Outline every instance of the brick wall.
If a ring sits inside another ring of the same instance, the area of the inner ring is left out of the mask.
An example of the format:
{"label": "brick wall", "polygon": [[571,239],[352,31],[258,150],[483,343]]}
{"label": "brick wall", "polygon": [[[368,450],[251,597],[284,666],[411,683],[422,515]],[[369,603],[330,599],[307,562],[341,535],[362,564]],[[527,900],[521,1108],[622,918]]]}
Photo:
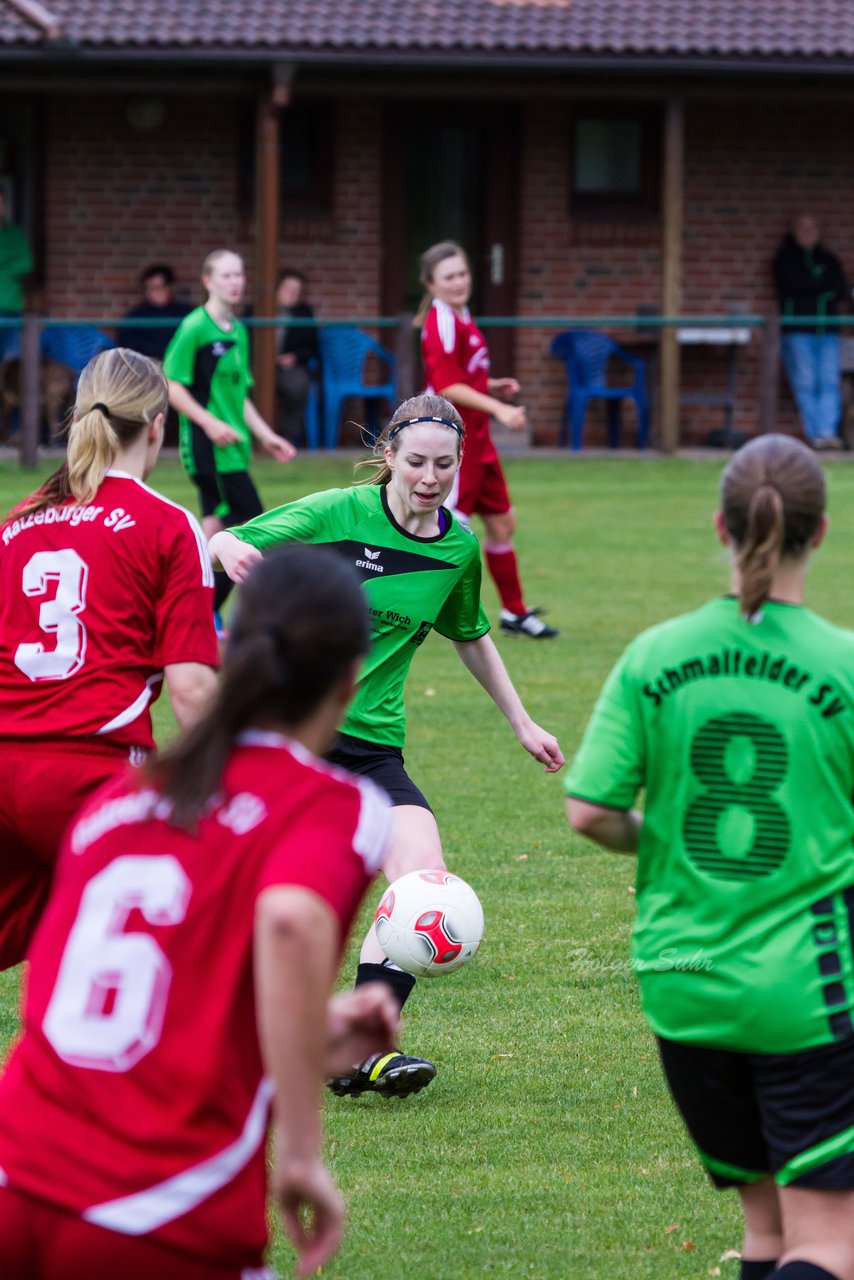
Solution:
{"label": "brick wall", "polygon": [[[135,132],[126,120],[124,98],[53,98],[48,111],[47,304],[52,312],[81,315],[116,314],[134,302],[140,266],[159,258],[173,263],[188,301],[201,300],[196,279],[204,252],[228,243],[245,254],[252,297],[252,225],[240,220],[237,193],[238,107],[233,99],[165,98],[165,120],[149,132]],[[837,251],[854,279],[854,167],[851,163],[846,110],[787,98],[691,101],[686,111],[684,312],[699,314],[743,310],[762,313],[774,310],[769,261],[791,214],[804,207],[820,216],[828,245]],[[573,226],[567,209],[569,110],[533,101],[523,110],[523,158],[520,176],[519,313],[523,315],[634,313],[639,306],[657,306],[660,298],[660,225]],[[380,225],[381,108],[378,100],[342,102],[336,113],[334,201],[330,215],[300,222],[284,220],[280,261],[303,267],[310,277],[312,299],[321,315],[379,314],[382,247]],[[531,329],[518,334],[516,364],[538,442],[555,440],[566,387],[563,369],[547,352],[553,330]],[[760,343],[756,337],[738,356],[736,429],[754,430],[757,419]],[[683,350],[684,390],[721,391],[725,374],[725,353],[711,348]],[[720,408],[685,408],[682,415],[684,440],[694,443],[723,421]],[[792,430],[796,426],[788,393],[782,391],[780,426]],[[601,413],[593,409],[587,438],[591,444],[603,440]],[[632,412],[625,410],[627,440],[634,437]]]}
{"label": "brick wall", "polygon": [[[238,111],[233,100],[165,99],[165,120],[149,133],[135,132],[125,120],[123,98],[53,99],[48,126],[47,304],[52,311],[84,316],[114,314],[136,301],[138,271],[153,260],[170,262],[179,276],[181,294],[192,304],[202,300],[199,271],[206,252],[227,245],[244,254],[249,277],[248,298],[252,296],[253,228],[239,216],[237,186]],[[379,106],[349,104],[339,111],[336,126],[336,172],[332,215],[284,224],[279,261],[305,268],[311,279],[312,298],[323,315],[376,314],[379,291]]]}

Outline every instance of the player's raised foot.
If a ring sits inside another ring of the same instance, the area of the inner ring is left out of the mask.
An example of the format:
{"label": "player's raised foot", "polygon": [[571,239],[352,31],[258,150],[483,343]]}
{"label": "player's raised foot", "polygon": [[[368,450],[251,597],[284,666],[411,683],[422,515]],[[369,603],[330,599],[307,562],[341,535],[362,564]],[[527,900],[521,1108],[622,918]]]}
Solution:
{"label": "player's raised foot", "polygon": [[402,1098],[419,1091],[428,1085],[436,1074],[436,1066],[427,1060],[397,1053],[373,1055],[354,1068],[350,1075],[333,1078],[327,1082],[330,1090],[338,1096],[358,1096],[366,1092],[375,1092],[386,1098],[396,1097]]}
{"label": "player's raised foot", "polygon": [[543,622],[539,615],[539,610],[533,609],[523,614],[516,614],[501,608],[500,615],[500,628],[503,633],[517,635],[526,635],[532,638],[551,638],[559,635],[559,631]]}

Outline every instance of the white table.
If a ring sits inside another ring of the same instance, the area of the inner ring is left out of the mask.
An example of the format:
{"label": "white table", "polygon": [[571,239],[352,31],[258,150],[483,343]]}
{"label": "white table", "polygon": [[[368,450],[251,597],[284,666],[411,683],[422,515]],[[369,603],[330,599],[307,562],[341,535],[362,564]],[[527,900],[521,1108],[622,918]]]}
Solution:
{"label": "white table", "polygon": [[738,347],[748,344],[752,337],[752,328],[745,326],[704,326],[699,325],[676,328],[677,340],[680,346],[706,346],[725,347],[727,352],[726,391],[721,393],[695,393],[681,396],[682,405],[718,405],[724,407],[724,428],[727,439],[732,435],[735,406],[736,360]]}

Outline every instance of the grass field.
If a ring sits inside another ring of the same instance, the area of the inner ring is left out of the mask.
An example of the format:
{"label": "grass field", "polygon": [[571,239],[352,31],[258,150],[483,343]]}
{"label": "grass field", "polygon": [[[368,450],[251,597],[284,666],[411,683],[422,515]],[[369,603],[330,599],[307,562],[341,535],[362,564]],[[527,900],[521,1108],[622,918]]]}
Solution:
{"label": "grass field", "polygon": [[[479,888],[486,914],[488,936],[476,961],[455,977],[419,984],[408,1007],[404,1047],[437,1061],[438,1076],[428,1091],[403,1102],[328,1100],[328,1156],[351,1207],[348,1237],[338,1257],[323,1273],[330,1280],[377,1280],[388,1275],[417,1275],[423,1280],[469,1280],[474,1277],[610,1280],[738,1275],[738,1262],[721,1256],[739,1245],[738,1214],[733,1199],[709,1189],[666,1096],[627,962],[632,913],[632,860],[598,852],[570,833],[564,822],[561,777],[546,777],[527,756],[445,641],[432,636],[416,658],[409,683],[408,766],[435,806],[450,864]],[[555,643],[496,637],[506,662],[534,718],[557,734],[570,757],[606,671],[631,636],[648,624],[691,607],[726,587],[726,563],[710,529],[720,463],[687,461],[575,460],[511,460],[507,469],[521,524],[517,538],[528,595],[563,632]],[[854,525],[854,468],[842,462],[829,467],[831,535],[815,564],[808,603],[837,622],[854,627],[851,550]],[[267,505],[349,480],[347,460],[309,457],[288,469],[257,465],[257,476]],[[175,462],[165,462],[153,482],[172,498],[194,502]],[[26,487],[16,466],[0,463],[0,508],[7,509]],[[0,1037],[14,1029],[15,978],[7,975],[0,990]],[[290,1251],[277,1240],[273,1260],[287,1274]],[[157,716],[161,738],[172,730],[166,707]],[[491,617],[498,611],[490,583],[484,595]]]}

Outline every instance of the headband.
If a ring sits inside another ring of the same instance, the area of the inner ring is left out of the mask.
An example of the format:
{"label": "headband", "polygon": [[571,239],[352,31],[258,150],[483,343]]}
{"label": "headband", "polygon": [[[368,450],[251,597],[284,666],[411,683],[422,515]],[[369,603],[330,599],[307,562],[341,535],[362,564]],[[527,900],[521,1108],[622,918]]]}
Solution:
{"label": "headband", "polygon": [[464,432],[458,424],[449,419],[438,416],[418,416],[394,424],[389,433],[387,438],[389,442],[405,427],[419,423],[430,422],[442,424],[452,429],[457,433],[461,440],[464,438]]}
{"label": "headband", "polygon": [[90,407],[89,412],[96,410],[100,410],[107,419],[111,419],[111,414],[109,408],[101,402],[95,402]]}

